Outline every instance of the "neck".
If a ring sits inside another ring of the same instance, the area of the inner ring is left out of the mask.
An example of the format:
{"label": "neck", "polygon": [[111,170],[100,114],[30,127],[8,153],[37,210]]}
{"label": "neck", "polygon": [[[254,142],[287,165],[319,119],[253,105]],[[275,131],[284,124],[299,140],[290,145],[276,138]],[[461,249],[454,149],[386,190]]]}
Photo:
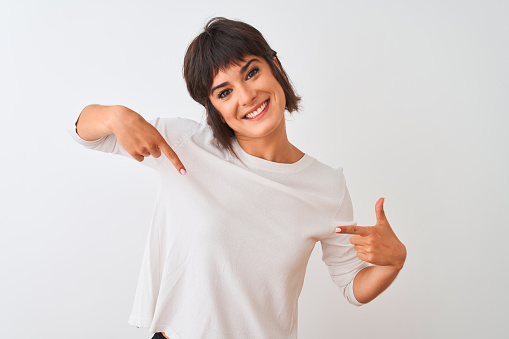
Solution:
{"label": "neck", "polygon": [[283,117],[282,123],[278,125],[278,131],[275,131],[269,135],[258,138],[250,138],[243,136],[236,136],[239,144],[245,152],[253,156],[277,163],[295,163],[305,154],[302,152],[289,142],[286,131],[285,121]]}

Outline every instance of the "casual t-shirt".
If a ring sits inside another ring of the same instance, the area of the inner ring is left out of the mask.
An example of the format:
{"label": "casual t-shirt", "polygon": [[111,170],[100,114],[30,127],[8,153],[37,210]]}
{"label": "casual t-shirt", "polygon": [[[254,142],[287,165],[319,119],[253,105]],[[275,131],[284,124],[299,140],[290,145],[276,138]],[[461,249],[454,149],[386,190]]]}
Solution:
{"label": "casual t-shirt", "polygon": [[[159,190],[147,240],[133,308],[128,323],[136,326],[149,328],[149,332],[164,332],[172,339],[215,338],[297,338],[298,298],[302,288],[307,264],[316,242],[320,240],[323,253],[322,259],[328,267],[332,279],[350,303],[361,306],[354,296],[352,286],[355,275],[369,264],[358,259],[347,235],[334,233],[335,226],[354,225],[352,205],[342,170],[329,167],[306,154],[297,162],[290,164],[272,162],[247,154],[234,138],[234,148],[240,159],[236,158],[218,146],[209,125],[182,118],[157,118],[150,121],[178,155],[187,170],[187,175],[180,175],[163,153],[159,158],[148,157],[141,163],[158,171],[160,176]],[[87,148],[131,157],[112,134],[93,141],[80,139],[73,125],[69,131],[76,141]]]}

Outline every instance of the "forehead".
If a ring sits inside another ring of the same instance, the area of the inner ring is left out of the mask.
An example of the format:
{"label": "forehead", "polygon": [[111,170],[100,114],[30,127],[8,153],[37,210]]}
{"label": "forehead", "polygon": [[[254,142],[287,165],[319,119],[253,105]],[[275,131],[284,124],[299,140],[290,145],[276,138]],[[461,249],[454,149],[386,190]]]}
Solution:
{"label": "forehead", "polygon": [[238,60],[233,60],[225,66],[218,69],[213,76],[212,83],[212,87],[216,85],[221,82],[228,81],[228,78],[234,77],[238,77],[246,71],[245,67],[249,62],[249,65],[257,63],[264,63],[264,58],[252,55],[248,55]]}

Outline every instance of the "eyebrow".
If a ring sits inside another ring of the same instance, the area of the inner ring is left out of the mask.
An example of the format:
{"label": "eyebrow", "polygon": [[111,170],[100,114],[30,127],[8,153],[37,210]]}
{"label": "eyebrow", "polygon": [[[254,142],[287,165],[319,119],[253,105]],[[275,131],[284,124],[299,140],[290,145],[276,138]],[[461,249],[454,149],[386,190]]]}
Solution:
{"label": "eyebrow", "polygon": [[[252,62],[261,62],[256,58],[254,58],[250,60],[241,68],[242,69],[238,72],[242,74],[243,73],[247,70]],[[212,88],[210,93],[211,93],[212,95],[215,90],[228,85],[228,82],[224,82]]]}
{"label": "eyebrow", "polygon": [[251,63],[255,61],[260,62],[258,59],[254,58],[252,59],[245,64],[241,69],[239,73],[244,73],[248,68]]}

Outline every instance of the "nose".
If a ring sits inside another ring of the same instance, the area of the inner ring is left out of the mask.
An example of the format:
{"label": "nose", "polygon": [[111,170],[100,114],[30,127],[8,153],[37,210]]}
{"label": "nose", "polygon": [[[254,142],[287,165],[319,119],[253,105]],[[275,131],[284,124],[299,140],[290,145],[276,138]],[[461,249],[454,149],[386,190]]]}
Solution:
{"label": "nose", "polygon": [[250,86],[246,84],[243,85],[238,88],[239,102],[242,107],[243,106],[248,106],[252,104],[257,95],[255,89],[254,89]]}

